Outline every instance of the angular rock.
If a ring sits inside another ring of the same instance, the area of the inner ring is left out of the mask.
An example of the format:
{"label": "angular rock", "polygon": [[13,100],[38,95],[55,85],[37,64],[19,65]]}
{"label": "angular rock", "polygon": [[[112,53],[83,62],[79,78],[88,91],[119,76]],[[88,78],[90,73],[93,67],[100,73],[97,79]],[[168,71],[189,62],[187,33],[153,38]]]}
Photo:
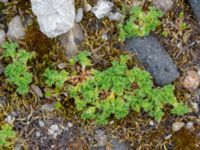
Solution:
{"label": "angular rock", "polygon": [[21,16],[15,16],[8,25],[8,28],[7,37],[14,41],[16,41],[24,37],[25,33],[25,30],[23,26],[22,21],[20,17]]}
{"label": "angular rock", "polygon": [[172,130],[175,132],[179,131],[184,125],[185,127],[185,123],[183,122],[176,122],[172,124]]}
{"label": "angular rock", "polygon": [[68,32],[64,34],[59,37],[60,44],[64,47],[65,51],[66,57],[69,58],[75,55],[78,51],[78,46],[80,45],[84,38],[83,31],[80,25],[79,24],[75,24],[73,28]]}
{"label": "angular rock", "polygon": [[120,21],[123,17],[123,15],[121,13],[117,12],[115,13],[111,12],[108,17],[111,21]]}
{"label": "angular rock", "polygon": [[183,84],[182,82],[184,88],[185,88],[192,92],[197,89],[200,83],[200,78],[198,74],[195,70],[188,70],[186,73],[186,75],[183,80]]}
{"label": "angular rock", "polygon": [[92,6],[88,3],[85,3],[84,6],[84,11],[87,12],[91,11],[92,10]]}
{"label": "angular rock", "polygon": [[156,38],[152,36],[146,36],[148,37],[140,38],[140,37],[128,39],[125,42],[125,49],[130,51],[135,52],[140,62],[144,65],[145,69],[151,73],[157,85],[162,86],[168,84],[172,82],[178,77],[179,77],[179,73],[176,65],[173,61],[172,59],[165,50],[164,48]]}
{"label": "angular rock", "polygon": [[200,0],[187,0],[191,7],[195,16],[197,17],[198,21],[200,21]]}
{"label": "angular rock", "polygon": [[40,28],[41,31],[49,37],[52,38],[60,35],[65,33],[70,30],[73,26],[75,19],[75,11],[74,0],[31,0],[32,10],[35,15],[36,15]]}
{"label": "angular rock", "polygon": [[5,32],[3,31],[5,30],[0,30],[0,45],[4,43],[6,36]]}
{"label": "angular rock", "polygon": [[173,4],[173,0],[153,0],[153,4],[159,9],[165,12],[171,9],[171,8]]}
{"label": "angular rock", "polygon": [[115,5],[111,2],[106,0],[98,0],[97,5],[92,8],[92,11],[98,19],[100,19],[106,16],[108,16],[112,9],[112,7]]}

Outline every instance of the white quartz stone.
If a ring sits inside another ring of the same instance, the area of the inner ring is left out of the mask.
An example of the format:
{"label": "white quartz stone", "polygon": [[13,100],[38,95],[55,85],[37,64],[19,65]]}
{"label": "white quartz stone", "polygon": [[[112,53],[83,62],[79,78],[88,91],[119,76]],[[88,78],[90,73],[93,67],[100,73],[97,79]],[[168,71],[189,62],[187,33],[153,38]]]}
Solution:
{"label": "white quartz stone", "polygon": [[72,28],[75,20],[75,11],[74,0],[31,0],[31,4],[33,13],[36,15],[40,28],[41,31],[49,37],[52,38],[58,36],[67,32]]}

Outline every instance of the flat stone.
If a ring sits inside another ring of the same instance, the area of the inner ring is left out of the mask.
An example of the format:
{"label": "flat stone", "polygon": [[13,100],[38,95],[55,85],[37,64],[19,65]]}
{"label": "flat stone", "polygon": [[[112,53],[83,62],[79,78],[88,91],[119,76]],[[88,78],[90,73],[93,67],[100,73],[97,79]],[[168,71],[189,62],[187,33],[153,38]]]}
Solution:
{"label": "flat stone", "polygon": [[184,122],[176,122],[172,124],[172,130],[175,132],[179,131],[185,124]]}
{"label": "flat stone", "polygon": [[198,20],[199,22],[200,20],[200,0],[187,0],[190,5],[192,9],[194,14]]}
{"label": "flat stone", "polygon": [[114,21],[120,21],[123,17],[124,16],[120,13],[118,12],[112,13],[114,12],[110,12],[109,17],[108,15],[109,20]]}
{"label": "flat stone", "polygon": [[162,86],[170,83],[177,79],[179,77],[179,73],[176,65],[172,59],[169,55],[165,50],[164,48],[156,38],[152,36],[148,36],[143,38],[139,37],[127,39],[125,42],[125,49],[133,52],[136,53],[137,56],[139,60],[144,66],[146,70],[150,72],[154,79],[156,84],[160,86]]}
{"label": "flat stone", "polygon": [[153,0],[153,4],[159,9],[165,12],[170,10],[172,8],[173,4],[173,0]]}
{"label": "flat stone", "polygon": [[97,5],[92,8],[92,11],[97,18],[100,19],[104,17],[108,16],[112,9],[112,8],[114,5],[113,3],[107,0],[98,0]]}
{"label": "flat stone", "polygon": [[53,112],[55,109],[55,103],[45,103],[47,104],[43,104],[40,109],[43,111],[49,112]]}
{"label": "flat stone", "polygon": [[8,28],[7,37],[14,41],[16,41],[24,37],[25,35],[25,30],[23,26],[22,21],[20,17],[21,16],[15,16],[8,25]]}
{"label": "flat stone", "polygon": [[69,31],[73,26],[75,19],[75,11],[74,0],[31,0],[31,4],[33,13],[36,15],[40,28],[41,31],[49,37],[51,38],[56,37]]}

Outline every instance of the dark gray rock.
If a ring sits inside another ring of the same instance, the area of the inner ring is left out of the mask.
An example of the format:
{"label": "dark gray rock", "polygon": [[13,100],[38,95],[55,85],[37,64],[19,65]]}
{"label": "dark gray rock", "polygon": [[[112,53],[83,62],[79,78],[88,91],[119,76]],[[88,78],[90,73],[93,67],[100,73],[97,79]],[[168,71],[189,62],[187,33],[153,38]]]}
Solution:
{"label": "dark gray rock", "polygon": [[195,16],[197,17],[198,21],[200,21],[200,0],[187,0],[191,7]]}
{"label": "dark gray rock", "polygon": [[154,79],[156,84],[160,86],[171,83],[172,82],[178,77],[179,77],[179,73],[176,65],[171,58],[167,53],[164,48],[156,38],[152,36],[146,36],[148,37],[140,38],[141,37],[135,38],[127,39],[125,43],[125,49],[130,51],[135,52],[140,62],[144,65],[145,69],[151,73]]}

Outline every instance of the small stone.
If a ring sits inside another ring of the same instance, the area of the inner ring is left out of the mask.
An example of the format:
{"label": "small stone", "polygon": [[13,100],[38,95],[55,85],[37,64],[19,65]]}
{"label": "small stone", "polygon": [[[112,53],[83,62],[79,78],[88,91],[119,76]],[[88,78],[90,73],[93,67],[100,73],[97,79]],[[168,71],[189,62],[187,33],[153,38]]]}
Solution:
{"label": "small stone", "polygon": [[198,113],[199,112],[199,108],[198,103],[192,102],[191,101],[191,105],[195,113]]}
{"label": "small stone", "polygon": [[48,134],[53,136],[54,138],[54,139],[59,135],[63,132],[62,131],[57,124],[55,124],[51,125],[51,126],[48,130]]}
{"label": "small stone", "polygon": [[194,123],[190,121],[190,123],[189,121],[186,125],[186,128],[191,129],[193,127]]}
{"label": "small stone", "polygon": [[36,85],[32,84],[31,87],[32,92],[34,93],[39,97],[43,97],[43,94],[41,89],[39,89],[41,88]]}
{"label": "small stone", "polygon": [[43,111],[52,112],[55,110],[55,103],[54,102],[52,103],[47,103],[42,105],[40,109]]}
{"label": "small stone", "polygon": [[112,9],[112,7],[115,5],[111,2],[106,0],[98,0],[97,5],[92,8],[92,11],[98,19],[100,19],[104,17],[108,16]]}
{"label": "small stone", "polygon": [[112,140],[112,142],[111,142],[113,150],[127,150],[131,149],[129,143],[125,141],[126,142],[121,142],[117,140]]}
{"label": "small stone", "polygon": [[72,126],[73,128],[73,125],[70,121],[69,123],[68,121],[67,126],[71,128]]}
{"label": "small stone", "polygon": [[149,123],[149,125],[154,126],[155,125],[154,121],[150,120]]}
{"label": "small stone", "polygon": [[109,17],[108,15],[109,20],[114,21],[120,21],[123,17],[123,15],[121,13],[117,12],[116,13],[110,12]]}
{"label": "small stone", "polygon": [[7,122],[9,124],[13,124],[14,120],[15,122],[15,117],[14,117],[10,115],[8,115],[5,120],[5,122]]}
{"label": "small stone", "polygon": [[91,11],[92,10],[92,6],[90,4],[86,3],[84,6],[84,11],[87,12]]}
{"label": "small stone", "polygon": [[[6,35],[4,31],[5,30],[0,30],[0,45],[4,43],[5,41]],[[1,73],[0,72],[0,74],[1,74]]]}
{"label": "small stone", "polygon": [[2,65],[0,61],[0,75],[3,73],[4,69],[3,65]]}
{"label": "small stone", "polygon": [[40,132],[37,131],[36,133],[36,137],[40,137],[41,136]]}
{"label": "small stone", "polygon": [[45,123],[41,120],[40,119],[38,123],[40,127],[44,127],[45,125]]}
{"label": "small stone", "polygon": [[186,75],[183,80],[183,84],[182,82],[184,88],[188,89],[191,93],[192,92],[197,89],[200,83],[200,79],[196,71],[192,70],[188,70],[186,73]]}
{"label": "small stone", "polygon": [[153,0],[153,4],[159,9],[165,12],[170,10],[172,8],[173,4],[173,0]]}
{"label": "small stone", "polygon": [[24,37],[25,35],[25,30],[22,24],[22,20],[21,20],[20,16],[15,16],[17,17],[14,17],[8,25],[8,28],[7,37],[14,41],[16,41]]}
{"label": "small stone", "polygon": [[172,136],[172,134],[170,134],[166,136],[165,139],[165,140],[169,140]]}
{"label": "small stone", "polygon": [[175,132],[179,131],[185,124],[184,122],[176,122],[172,124],[172,130]]}
{"label": "small stone", "polygon": [[107,33],[103,33],[102,35],[102,39],[107,41],[108,40],[108,36]]}
{"label": "small stone", "polygon": [[66,68],[67,64],[65,63],[60,63],[56,66],[60,69],[62,69]]}
{"label": "small stone", "polygon": [[24,150],[24,146],[21,144],[17,144],[14,146],[14,150]]}
{"label": "small stone", "polygon": [[68,32],[64,34],[59,37],[60,44],[64,47],[65,51],[65,54],[68,59],[74,56],[78,51],[78,47],[82,42],[84,39],[83,31],[80,25],[79,24],[75,24],[73,28]]}
{"label": "small stone", "polygon": [[83,8],[79,8],[77,11],[76,18],[77,19],[75,19],[77,23],[81,22],[83,18]]}

